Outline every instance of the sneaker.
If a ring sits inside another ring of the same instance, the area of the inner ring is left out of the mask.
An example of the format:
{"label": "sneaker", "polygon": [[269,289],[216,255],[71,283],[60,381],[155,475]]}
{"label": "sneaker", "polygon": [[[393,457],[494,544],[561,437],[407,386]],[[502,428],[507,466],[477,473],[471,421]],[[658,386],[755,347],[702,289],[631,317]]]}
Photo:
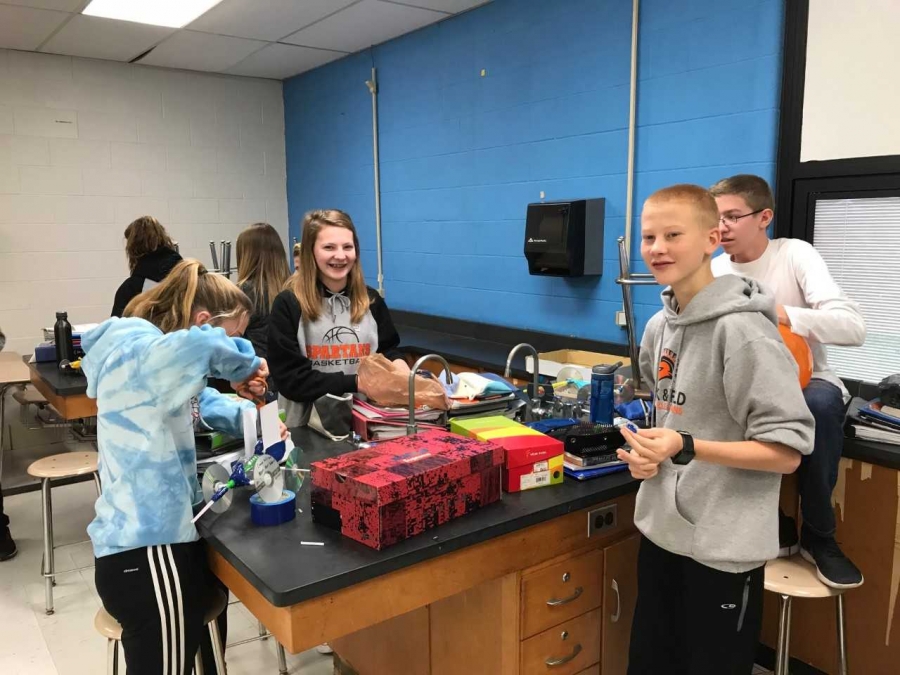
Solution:
{"label": "sneaker", "polygon": [[329,655],[333,654],[333,650],[328,643],[324,643],[316,646],[316,651],[320,654],[325,655]]}
{"label": "sneaker", "polygon": [[854,588],[863,584],[864,579],[860,571],[842,552],[833,537],[819,537],[803,531],[800,550],[801,556],[806,560],[816,566],[817,576],[821,582],[833,588],[842,589]]}
{"label": "sneaker", "polygon": [[8,527],[7,527],[3,536],[0,540],[0,562],[9,560],[16,556],[17,552],[17,548]]}
{"label": "sneaker", "polygon": [[796,521],[779,510],[779,558],[786,558],[798,553],[800,549],[800,544],[797,529]]}

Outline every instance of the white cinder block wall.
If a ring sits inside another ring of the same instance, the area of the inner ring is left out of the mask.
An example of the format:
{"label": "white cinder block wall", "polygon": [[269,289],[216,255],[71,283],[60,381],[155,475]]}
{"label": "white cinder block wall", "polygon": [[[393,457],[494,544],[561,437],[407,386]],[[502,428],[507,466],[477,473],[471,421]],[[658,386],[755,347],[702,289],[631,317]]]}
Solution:
{"label": "white cinder block wall", "polygon": [[281,82],[160,69],[109,62],[24,52],[0,50],[0,323],[8,339],[7,349],[28,354],[40,339],[42,327],[53,325],[56,310],[68,310],[71,323],[98,322],[108,317],[116,288],[127,276],[123,231],[139,215],[156,216],[179,243],[182,256],[196,257],[210,266],[209,240],[232,239],[251,222],[267,221],[288,238],[283,100]]}

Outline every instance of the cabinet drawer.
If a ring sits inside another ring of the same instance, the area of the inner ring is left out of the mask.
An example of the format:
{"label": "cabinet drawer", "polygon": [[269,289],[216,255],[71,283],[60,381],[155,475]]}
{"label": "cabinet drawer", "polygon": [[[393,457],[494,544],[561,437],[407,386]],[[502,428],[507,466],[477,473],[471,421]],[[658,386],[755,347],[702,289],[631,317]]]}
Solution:
{"label": "cabinet drawer", "polygon": [[601,675],[600,664],[595,664],[595,665],[577,674],[578,675]]}
{"label": "cabinet drawer", "polygon": [[599,608],[521,642],[521,675],[575,675],[600,661],[600,649],[601,613]]}
{"label": "cabinet drawer", "polygon": [[566,560],[522,577],[521,586],[521,638],[526,639],[562,622],[601,606],[602,596],[603,550],[596,550]]}

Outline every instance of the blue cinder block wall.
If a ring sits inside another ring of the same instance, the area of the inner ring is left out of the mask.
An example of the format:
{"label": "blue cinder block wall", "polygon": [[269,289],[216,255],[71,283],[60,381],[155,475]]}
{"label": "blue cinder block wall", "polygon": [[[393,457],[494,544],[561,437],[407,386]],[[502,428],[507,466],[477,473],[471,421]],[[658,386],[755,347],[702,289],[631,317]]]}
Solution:
{"label": "blue cinder block wall", "polygon": [[[613,319],[621,305],[616,238],[624,233],[631,22],[631,1],[619,0],[494,0],[490,4],[286,81],[284,85],[290,234],[296,237],[305,211],[332,206],[350,212],[361,233],[361,258],[369,285],[376,286],[371,100],[365,83],[374,64],[378,71],[384,275],[387,303],[393,308],[621,343],[626,335]],[[635,199],[635,225],[643,199],[658,188],[677,182],[711,183],[727,175],[749,171],[774,180],[779,105],[783,0],[645,0],[641,1]],[[606,197],[604,272],[601,278],[566,279],[529,276],[523,252],[526,204],[539,201],[541,190],[547,199]],[[635,303],[640,328],[659,307],[658,287],[637,289]],[[632,256],[639,270],[639,235],[635,234]]]}

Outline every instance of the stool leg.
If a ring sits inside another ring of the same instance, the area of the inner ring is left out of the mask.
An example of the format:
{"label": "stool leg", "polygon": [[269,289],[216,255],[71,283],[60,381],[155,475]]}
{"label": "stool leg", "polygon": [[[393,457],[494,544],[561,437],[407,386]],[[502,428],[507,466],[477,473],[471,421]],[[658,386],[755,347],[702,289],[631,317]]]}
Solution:
{"label": "stool leg", "polygon": [[202,660],[201,651],[198,647],[195,657],[194,666],[194,675],[205,675]]}
{"label": "stool leg", "polygon": [[285,652],[283,647],[280,643],[276,641],[276,652],[278,660],[279,675],[288,675]]}
{"label": "stool leg", "polygon": [[838,646],[839,656],[839,675],[848,675],[847,655],[846,644],[845,626],[844,603],[843,593],[836,596],[836,611]]}
{"label": "stool leg", "polygon": [[4,384],[0,386],[0,478],[2,478],[3,461],[5,446],[5,399],[9,384]]}
{"label": "stool leg", "polygon": [[218,675],[225,675],[227,671],[225,665],[223,647],[221,637],[216,620],[212,620],[208,625],[209,629],[215,663]]}
{"label": "stool leg", "polygon": [[268,630],[261,621],[258,621],[258,634],[261,640],[265,640],[268,639]]}
{"label": "stool leg", "polygon": [[47,615],[54,614],[52,590],[54,568],[52,522],[52,506],[50,494],[50,479],[44,478],[41,483],[42,497],[42,517],[44,545],[44,552],[42,570],[45,586],[45,610]]}
{"label": "stool leg", "polygon": [[107,671],[108,675],[118,675],[118,640],[108,639],[108,664]]}
{"label": "stool leg", "polygon": [[101,484],[98,471],[92,474],[95,485],[98,497],[102,494]]}
{"label": "stool leg", "polygon": [[791,600],[790,596],[781,595],[779,603],[780,607],[779,627],[775,663],[775,675],[788,675],[789,653],[790,620],[791,612]]}

